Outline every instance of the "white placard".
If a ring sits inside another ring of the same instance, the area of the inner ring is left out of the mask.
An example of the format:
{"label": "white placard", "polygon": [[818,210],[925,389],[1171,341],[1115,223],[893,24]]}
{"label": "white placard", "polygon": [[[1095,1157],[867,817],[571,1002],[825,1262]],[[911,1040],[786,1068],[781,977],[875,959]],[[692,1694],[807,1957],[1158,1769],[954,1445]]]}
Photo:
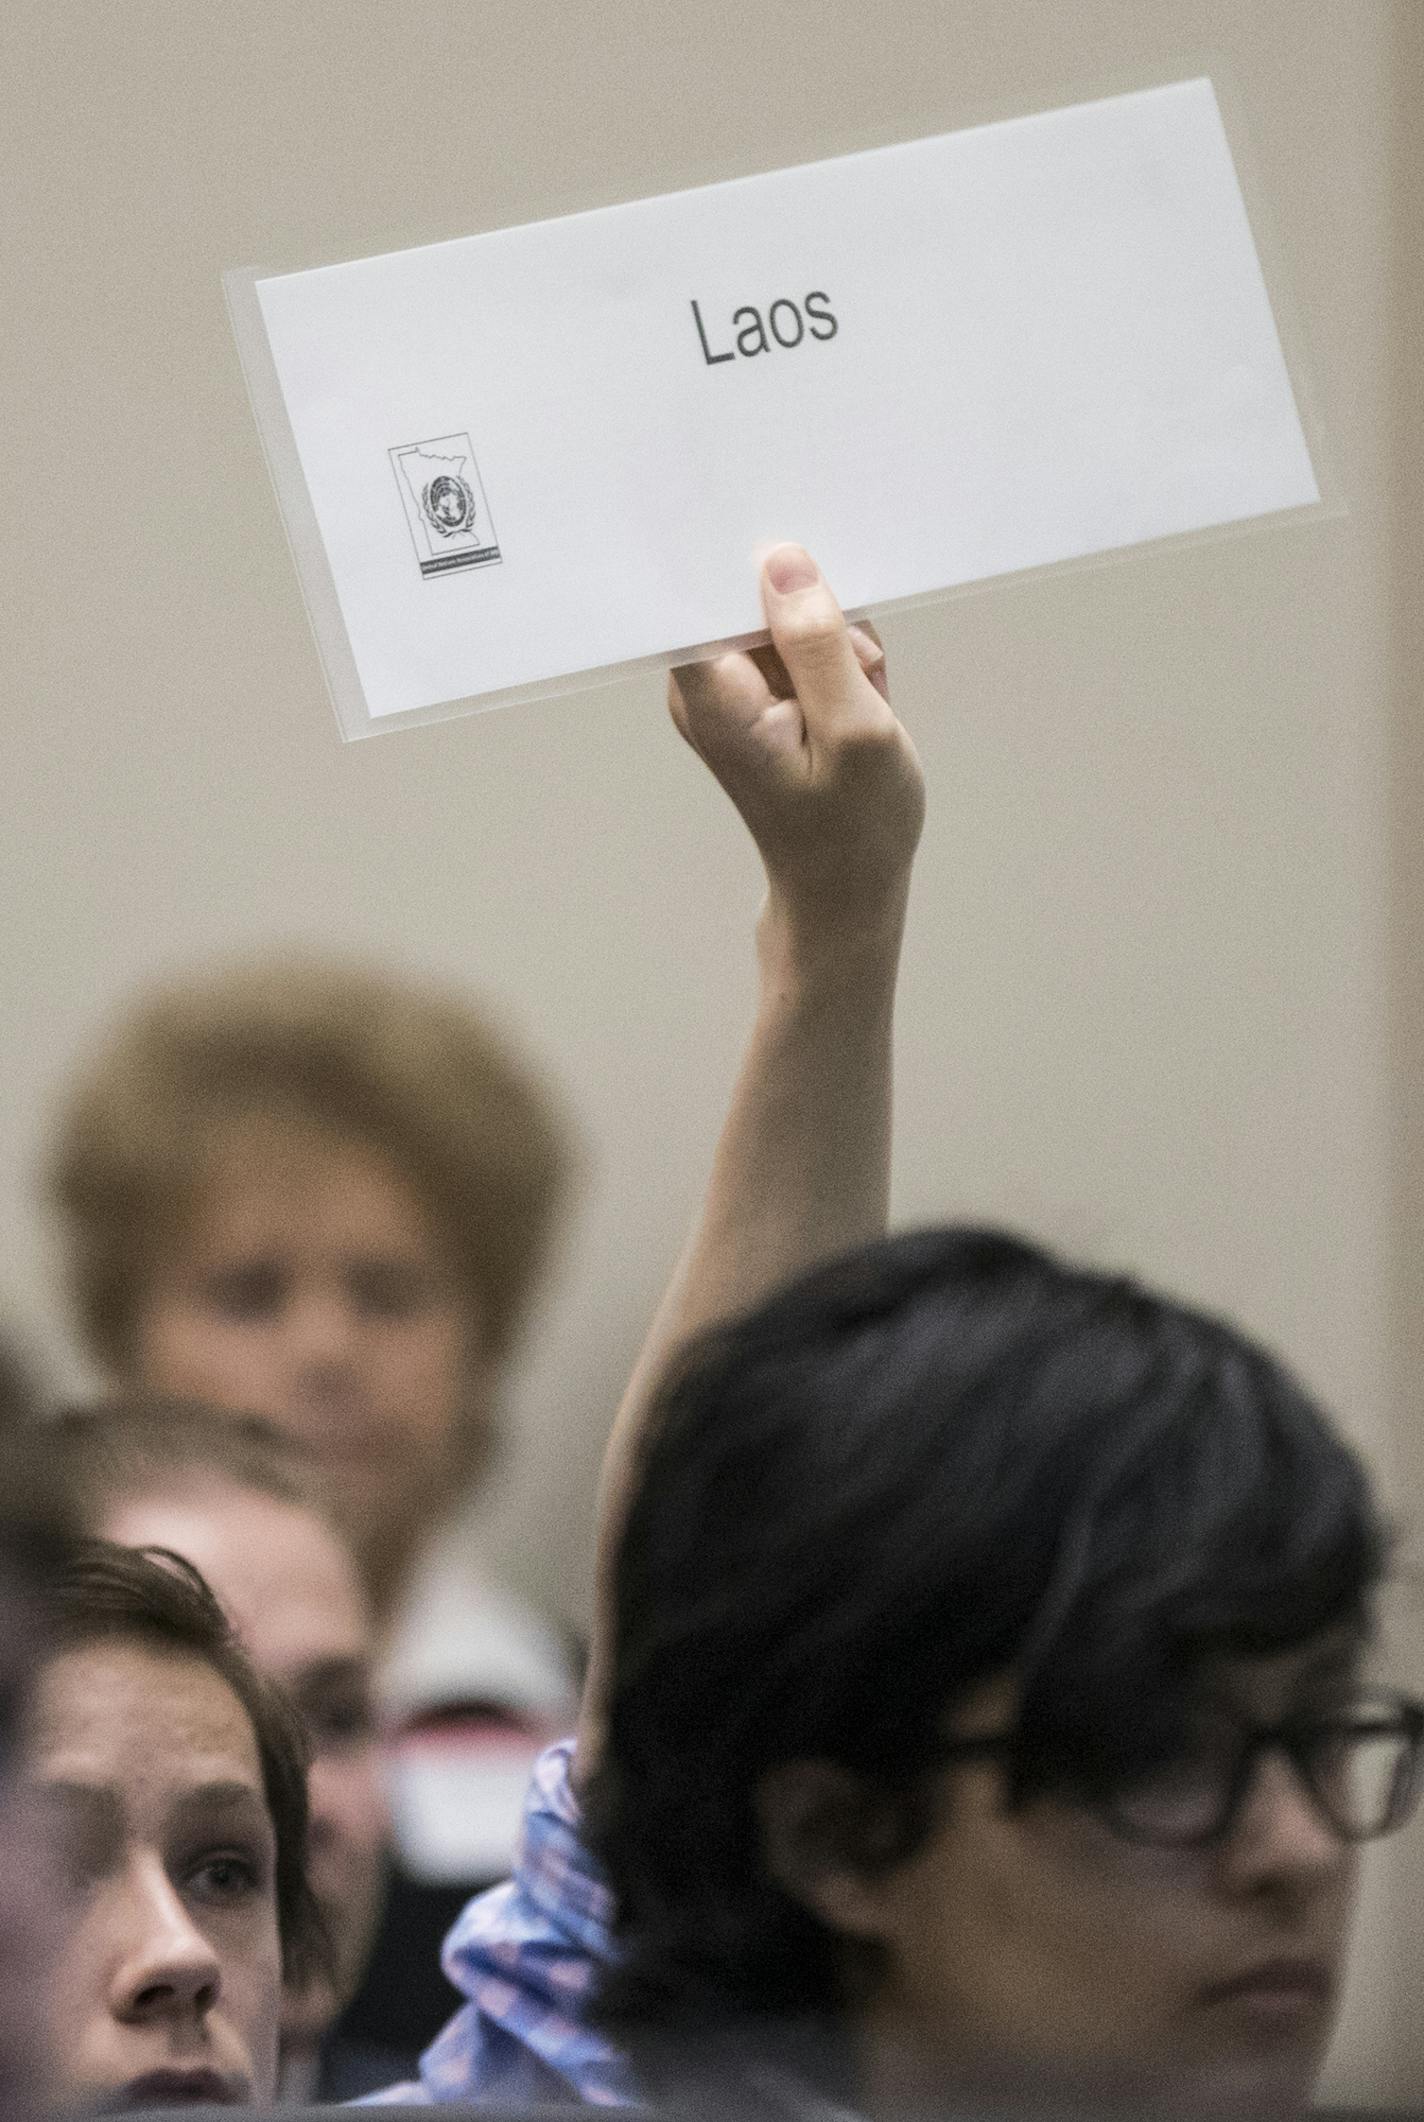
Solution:
{"label": "white placard", "polygon": [[882,608],[975,581],[1318,503],[1320,495],[1216,97],[1203,78],[635,203],[306,272],[228,275],[232,309],[265,443],[341,722],[346,734],[545,692],[759,634],[756,555],[782,538],[808,545],[849,609]]}

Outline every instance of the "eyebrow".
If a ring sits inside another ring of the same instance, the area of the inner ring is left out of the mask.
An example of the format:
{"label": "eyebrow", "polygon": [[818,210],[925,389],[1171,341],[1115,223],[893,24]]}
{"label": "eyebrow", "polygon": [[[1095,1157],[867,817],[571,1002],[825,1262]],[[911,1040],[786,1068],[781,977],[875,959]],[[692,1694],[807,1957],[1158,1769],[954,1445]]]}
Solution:
{"label": "eyebrow", "polygon": [[[34,1778],[30,1786],[37,1802],[48,1809],[56,1830],[87,1874],[105,1874],[118,1859],[127,1839],[127,1811],[123,1790],[119,1785],[93,1783],[62,1776]],[[164,1838],[182,1844],[192,1839],[236,1835],[270,1863],[277,1855],[277,1830],[264,1795],[247,1783],[221,1778],[177,1794],[164,1826]]]}
{"label": "eyebrow", "polygon": [[179,1795],[175,1810],[180,1814],[220,1812],[257,1812],[266,1822],[271,1820],[265,1793],[258,1787],[238,1780],[215,1780],[184,1791]]}
{"label": "eyebrow", "polygon": [[[31,1786],[41,1797],[96,1815],[121,1820],[124,1810],[120,1785],[105,1783],[93,1783],[70,1777],[40,1776],[33,1779]],[[269,1818],[265,1794],[253,1785],[235,1780],[216,1780],[178,1793],[177,1811],[231,1811],[254,1810]]]}
{"label": "eyebrow", "polygon": [[123,1810],[117,1789],[113,1786],[94,1784],[69,1778],[40,1776],[32,1780],[30,1788],[44,1801],[85,1816],[96,1825],[117,1831],[122,1822]]}
{"label": "eyebrow", "polygon": [[[1350,1633],[1321,1646],[1286,1680],[1281,1712],[1288,1717],[1300,1714],[1301,1699],[1317,1689],[1343,1685],[1361,1689],[1365,1684],[1364,1670],[1372,1646],[1366,1633]],[[1205,1698],[1227,1713],[1250,1722],[1258,1721],[1258,1711],[1238,1695],[1236,1683],[1240,1676],[1229,1669],[1205,1680]]]}

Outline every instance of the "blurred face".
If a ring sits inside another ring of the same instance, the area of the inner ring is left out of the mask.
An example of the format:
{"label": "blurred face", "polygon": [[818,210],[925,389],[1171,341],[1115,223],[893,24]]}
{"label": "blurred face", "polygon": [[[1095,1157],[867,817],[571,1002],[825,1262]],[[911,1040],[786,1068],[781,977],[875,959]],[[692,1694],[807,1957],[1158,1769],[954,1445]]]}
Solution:
{"label": "blurred face", "polygon": [[163,1545],[191,1561],[209,1582],[259,1668],[283,1687],[303,1717],[311,1744],[309,1876],[336,1950],[335,1982],[317,1984],[288,2000],[285,2024],[289,2038],[316,2038],[356,1990],[379,1913],[389,1827],[372,1699],[374,1648],[369,1608],[348,1551],[319,1515],[217,1478],[201,1483],[192,1479],[171,1493],[130,1497],[115,1504],[98,1529],[103,1537],[128,1545]]}
{"label": "blurred face", "polygon": [[199,1658],[115,1640],[64,1653],[48,1665],[39,1685],[27,1777],[33,1799],[49,1814],[60,1856],[60,1918],[64,1935],[50,1996],[53,2099],[61,2104],[149,2107],[170,2103],[267,2101],[275,2088],[281,1977],[273,1826],[265,1799],[255,1736],[242,1704],[220,1676]]}
{"label": "blurred face", "polygon": [[249,1137],[216,1165],[187,1225],[156,1268],[136,1320],[134,1363],[139,1384],[271,1418],[310,1454],[326,1500],[348,1533],[378,1598],[391,1596],[415,1546],[463,1471],[467,1424],[482,1402],[478,1349],[464,1299],[422,1199],[396,1166],[374,1149],[274,1126]]}
{"label": "blurred face", "polygon": [[[1286,1760],[1273,1752],[1259,1760],[1238,1817],[1223,1841],[1204,1850],[1145,1847],[1124,1840],[1078,1803],[1046,1798],[1007,1810],[1001,1769],[989,1762],[958,1765],[946,1775],[942,1821],[913,1860],[868,1889],[855,1925],[884,1942],[892,1971],[872,2020],[886,2052],[929,2054],[958,2068],[1010,2057],[1088,2090],[1290,2113],[1306,2103],[1331,2030],[1355,1879],[1353,1852],[1324,1818]],[[1340,1706],[1354,1659],[1335,1643],[1224,1668],[1220,1690],[1247,1719],[1262,1722]],[[1012,1720],[1012,1689],[999,1684],[955,1722],[965,1733],[1000,1730]]]}

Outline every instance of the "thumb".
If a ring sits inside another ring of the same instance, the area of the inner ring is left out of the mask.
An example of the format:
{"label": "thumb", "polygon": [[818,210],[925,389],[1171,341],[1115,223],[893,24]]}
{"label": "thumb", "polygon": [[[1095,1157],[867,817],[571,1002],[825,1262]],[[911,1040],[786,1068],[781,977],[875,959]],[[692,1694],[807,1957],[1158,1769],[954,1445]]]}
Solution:
{"label": "thumb", "polygon": [[785,543],[768,554],[762,569],[763,599],[772,640],[784,664],[810,731],[830,734],[855,715],[864,676],[839,605],[811,556],[800,546]]}

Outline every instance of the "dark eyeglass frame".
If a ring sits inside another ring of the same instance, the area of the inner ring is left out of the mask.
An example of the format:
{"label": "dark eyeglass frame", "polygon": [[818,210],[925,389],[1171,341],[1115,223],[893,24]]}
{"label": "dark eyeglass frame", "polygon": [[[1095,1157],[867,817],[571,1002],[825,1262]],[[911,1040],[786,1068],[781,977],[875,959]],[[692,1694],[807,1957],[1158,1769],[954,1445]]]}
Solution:
{"label": "dark eyeglass frame", "polygon": [[[1230,1767],[1222,1779],[1220,1799],[1210,1824],[1202,1830],[1178,1834],[1147,1831],[1120,1811],[1111,1792],[1084,1801],[1120,1839],[1155,1848],[1202,1849],[1224,1842],[1233,1830],[1261,1759],[1274,1752],[1284,1756],[1321,1817],[1342,1841],[1355,1843],[1378,1838],[1401,1827],[1414,1811],[1424,1786],[1424,1702],[1402,1691],[1381,1688],[1360,1691],[1340,1710],[1298,1712],[1271,1724],[1252,1721],[1233,1708],[1213,1705],[1223,1724],[1235,1724],[1240,1736]],[[1404,1742],[1382,1822],[1363,1829],[1339,1817],[1318,1769],[1325,1743],[1331,1736],[1392,1737]],[[1010,1761],[1032,1743],[1022,1731],[1011,1730],[946,1740],[937,1752],[945,1763],[987,1758]]]}

